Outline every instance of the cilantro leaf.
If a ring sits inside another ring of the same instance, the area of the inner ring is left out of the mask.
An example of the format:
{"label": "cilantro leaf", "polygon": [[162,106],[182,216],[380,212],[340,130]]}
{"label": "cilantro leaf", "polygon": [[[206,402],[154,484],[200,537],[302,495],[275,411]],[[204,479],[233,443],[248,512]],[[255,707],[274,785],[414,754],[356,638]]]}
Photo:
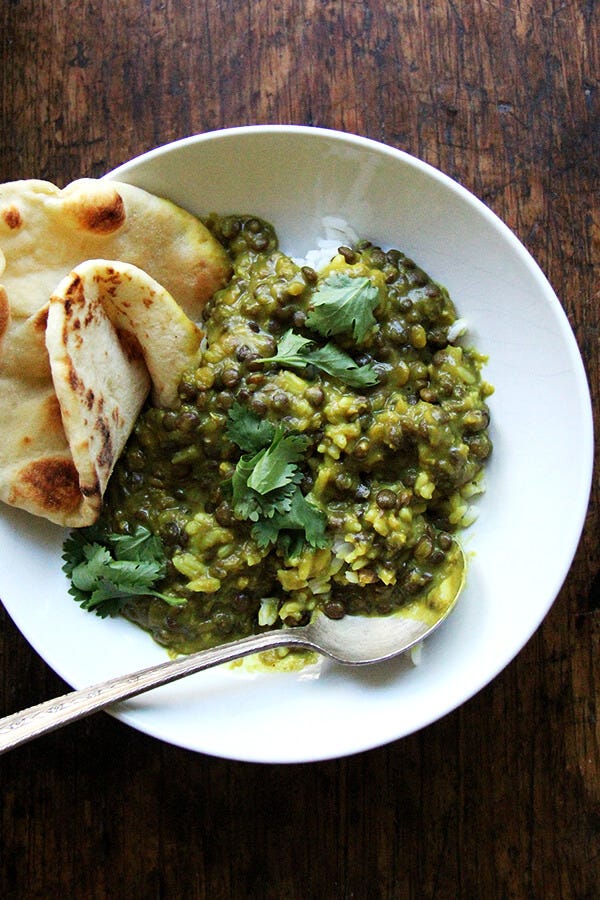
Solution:
{"label": "cilantro leaf", "polygon": [[306,338],[289,328],[280,338],[278,342],[277,352],[274,357],[260,358],[255,362],[280,362],[284,359],[297,357],[302,360],[301,352],[306,349],[307,345],[314,343],[311,338]]}
{"label": "cilantro leaf", "polygon": [[232,496],[234,512],[238,518],[256,521],[261,516],[271,517],[275,512],[285,512],[291,503],[292,488],[302,478],[301,473],[295,464],[302,456],[308,444],[308,438],[302,435],[288,432],[281,426],[275,430],[272,442],[253,455],[247,454],[242,456],[236,465],[231,481]]}
{"label": "cilantro leaf", "polygon": [[328,342],[326,345],[312,351],[308,361],[325,372],[343,381],[347,384],[354,387],[361,387],[372,386],[378,382],[379,377],[372,363],[359,366],[351,357],[339,348],[332,342]]}
{"label": "cilantro leaf", "polygon": [[260,516],[270,516],[276,512],[283,512],[288,509],[291,501],[291,486],[301,479],[301,474],[295,464],[302,456],[309,439],[302,435],[288,432],[281,426],[277,428],[240,404],[234,404],[228,415],[227,434],[241,449],[250,448],[256,452],[245,453],[237,463],[232,477],[228,484],[231,490],[234,512],[238,518],[257,521]]}
{"label": "cilantro leaf", "polygon": [[259,417],[246,407],[239,403],[235,403],[228,412],[228,419],[226,429],[227,436],[244,452],[255,453],[269,445],[275,434],[275,427],[267,420]]}
{"label": "cilantro leaf", "polygon": [[247,480],[248,486],[263,495],[286,485],[293,481],[297,474],[296,462],[300,460],[309,443],[308,437],[297,433],[286,432],[284,428],[280,426],[276,431],[273,439],[270,445],[258,453],[253,459],[253,469]]}
{"label": "cilantro leaf", "polygon": [[69,533],[63,545],[63,559],[65,562],[63,569],[69,576],[75,566],[86,559],[86,553],[85,548],[90,544],[97,543],[102,544],[106,536],[106,530],[99,525],[95,524],[85,528],[75,529]]}
{"label": "cilantro leaf", "polygon": [[228,483],[231,489],[232,502],[235,515],[242,519],[249,519],[255,522],[261,513],[260,499],[253,496],[253,492],[248,492],[247,482],[252,472],[252,456],[247,455],[241,457],[236,466],[231,479]]}
{"label": "cilantro leaf", "polygon": [[355,341],[361,342],[376,323],[373,312],[379,301],[379,290],[367,277],[353,277],[343,273],[336,273],[327,277],[319,286],[312,297],[310,310],[306,320],[306,326],[326,336],[352,331]]}
{"label": "cilantro leaf", "polygon": [[152,534],[146,527],[138,526],[133,534],[112,534],[110,539],[117,560],[127,560],[136,557],[140,560],[147,561],[166,562],[163,547],[159,537]]}
{"label": "cilantro leaf", "polygon": [[313,547],[324,547],[327,543],[325,536],[325,532],[327,521],[325,514],[304,496],[298,488],[294,492],[290,507],[286,512],[274,514],[271,518],[258,521],[253,528],[253,535],[259,546],[263,548],[275,543],[279,540],[289,557],[299,553],[305,540]]}
{"label": "cilantro leaf", "polygon": [[[282,546],[289,545],[292,537],[300,546],[306,541],[315,547],[324,545],[326,516],[305,498],[299,486],[303,474],[297,466],[309,445],[308,436],[286,430],[282,425],[272,428],[271,439],[253,454],[247,453],[241,457],[228,484],[231,491],[233,509],[237,518],[253,522],[252,534],[260,547],[277,542],[282,531]],[[249,410],[241,411],[234,406],[229,414],[234,410],[232,431],[239,446],[249,444],[248,434],[256,447],[259,418]],[[265,430],[260,437],[263,441],[266,437]]]}
{"label": "cilantro leaf", "polygon": [[303,337],[290,329],[284,333],[280,339],[276,355],[255,360],[259,363],[274,363],[285,367],[301,369],[310,364],[333,376],[338,378],[351,386],[359,387],[375,385],[378,381],[378,376],[372,364],[360,366],[346,353],[333,342],[329,342],[322,347],[313,348],[314,341]]}
{"label": "cilantro leaf", "polygon": [[[283,512],[289,508],[293,486],[292,482],[262,494],[248,486],[248,481],[253,471],[254,457],[246,456],[241,458],[237,465],[231,480],[232,500],[234,512],[238,518],[256,522],[261,516],[271,517],[275,512]],[[298,477],[295,472],[293,478]]]}
{"label": "cilantro leaf", "polygon": [[186,601],[160,593],[154,587],[155,583],[164,577],[166,570],[166,558],[160,539],[143,526],[138,526],[132,536],[109,533],[99,525],[72,531],[63,546],[63,570],[71,581],[69,592],[84,609],[92,611],[102,617],[118,615],[127,599],[144,595],[150,595],[160,598],[172,605],[180,605]]}

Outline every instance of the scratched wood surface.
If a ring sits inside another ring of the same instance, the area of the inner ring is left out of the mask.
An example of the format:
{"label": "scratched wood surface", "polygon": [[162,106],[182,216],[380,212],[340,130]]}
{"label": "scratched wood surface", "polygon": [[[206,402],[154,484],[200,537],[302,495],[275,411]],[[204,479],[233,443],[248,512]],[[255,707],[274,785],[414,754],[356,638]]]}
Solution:
{"label": "scratched wood surface", "polygon": [[[256,898],[467,898],[572,898],[594,900],[600,896],[600,744],[598,719],[600,610],[599,498],[596,479],[589,514],[573,567],[550,615],[518,657],[495,681],[460,709],[419,733],[389,746],[344,760],[287,767],[238,764],[200,756],[157,742],[102,714],[5,756],[0,763],[0,894],[7,898]],[[476,193],[512,227],[544,269],[566,309],[585,359],[598,421],[600,366],[600,4],[593,0],[219,0],[4,0],[0,7],[0,181],[35,176],[63,184],[82,175],[97,176],[137,153],[190,133],[249,123],[303,123],[356,132],[402,148],[435,165]],[[64,691],[65,686],[32,651],[3,611],[0,615],[0,714],[6,714]]]}

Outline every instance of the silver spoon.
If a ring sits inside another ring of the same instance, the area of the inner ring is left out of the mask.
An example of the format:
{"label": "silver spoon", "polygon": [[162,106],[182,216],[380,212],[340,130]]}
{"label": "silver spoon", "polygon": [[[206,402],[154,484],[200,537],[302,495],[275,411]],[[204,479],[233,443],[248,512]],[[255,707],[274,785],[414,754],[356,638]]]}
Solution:
{"label": "silver spoon", "polygon": [[283,647],[316,651],[340,663],[350,665],[364,665],[382,661],[404,652],[430,635],[447,616],[455,605],[465,580],[466,564],[462,550],[455,543],[454,550],[447,554],[447,572],[430,593],[427,609],[418,604],[404,608],[398,613],[383,617],[367,617],[347,616],[340,620],[333,620],[317,613],[308,625],[261,633],[159,664],[72,692],[0,719],[0,754],[26,742],[110,705],[208,668],[238,659],[247,655]]}

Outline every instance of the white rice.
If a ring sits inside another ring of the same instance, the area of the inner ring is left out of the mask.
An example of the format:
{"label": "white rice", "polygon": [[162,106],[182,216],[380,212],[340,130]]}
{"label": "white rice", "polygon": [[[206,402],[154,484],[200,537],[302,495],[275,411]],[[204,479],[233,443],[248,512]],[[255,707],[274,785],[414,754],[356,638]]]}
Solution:
{"label": "white rice", "polygon": [[448,329],[447,337],[449,342],[453,343],[465,334],[468,328],[468,323],[466,319],[461,317],[456,319]]}
{"label": "white rice", "polygon": [[322,236],[317,239],[316,247],[307,252],[304,257],[292,257],[295,263],[300,266],[308,266],[318,272],[331,261],[336,254],[340,246],[352,246],[357,243],[360,238],[356,231],[343,218],[325,215],[322,219]]}

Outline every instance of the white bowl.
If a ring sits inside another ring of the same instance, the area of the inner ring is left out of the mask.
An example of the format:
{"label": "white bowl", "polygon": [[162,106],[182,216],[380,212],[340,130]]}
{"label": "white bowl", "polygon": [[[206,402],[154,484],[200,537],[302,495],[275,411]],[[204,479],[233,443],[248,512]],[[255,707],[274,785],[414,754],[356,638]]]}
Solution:
{"label": "white bowl", "polygon": [[[592,471],[592,421],[589,395],[579,351],[561,305],[535,262],[510,230],[469,192],[432,167],[404,153],[366,139],[336,132],[297,126],[253,126],[214,132],[181,140],[138,157],[108,175],[167,197],[197,214],[249,211],[275,224],[284,250],[299,255],[313,247],[325,215],[345,217],[362,237],[404,250],[449,290],[461,315],[469,321],[471,339],[490,359],[484,375],[497,389],[490,401],[494,450],[487,472],[487,492],[479,504],[480,516],[464,537],[472,557],[468,583],[455,612],[425,645],[418,667],[405,658],[365,669],[352,670],[325,663],[317,672],[263,674],[225,668],[200,674],[121,705],[114,713],[130,725],[173,744],[221,757],[264,762],[301,762],[343,756],[393,741],[432,723],[467,700],[496,676],[524,646],[549,610],[571,565],[587,509]],[[18,628],[51,666],[76,688],[159,661],[166,655],[145,633],[123,620],[101,620],[81,610],[68,596],[59,561],[63,532],[16,510],[2,508],[0,515],[0,596]]]}

